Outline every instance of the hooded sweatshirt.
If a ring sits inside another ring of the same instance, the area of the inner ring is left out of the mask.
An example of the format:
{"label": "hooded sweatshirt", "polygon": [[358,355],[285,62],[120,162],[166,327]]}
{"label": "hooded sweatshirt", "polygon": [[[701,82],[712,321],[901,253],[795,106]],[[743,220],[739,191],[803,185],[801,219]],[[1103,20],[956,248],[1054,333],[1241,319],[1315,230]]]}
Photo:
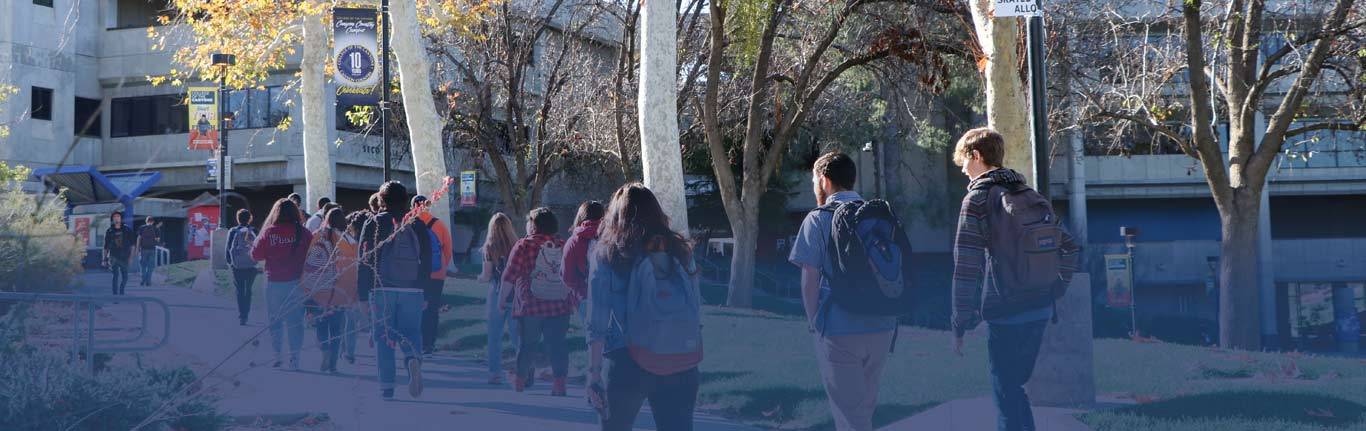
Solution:
{"label": "hooded sweatshirt", "polygon": [[269,282],[286,282],[299,280],[302,274],[305,260],[312,240],[312,235],[301,225],[286,225],[279,224],[271,226],[259,235],[251,253],[252,260],[264,262],[264,269]]}
{"label": "hooded sweatshirt", "polygon": [[[1022,175],[1010,169],[998,168],[982,175],[970,182],[968,194],[963,199],[955,241],[952,298],[953,309],[952,326],[958,335],[977,326],[984,319],[991,320],[1008,319],[1022,313],[1038,314],[1039,310],[1051,311],[1051,303],[1027,304],[1006,304],[988,268],[990,260],[987,252],[989,245],[988,232],[989,198],[991,189],[1004,186],[1009,192],[1028,188]],[[1060,278],[1066,283],[1070,283],[1071,278],[1078,268],[1079,249],[1066,229],[1062,229]]]}
{"label": "hooded sweatshirt", "polygon": [[588,292],[589,263],[588,254],[590,246],[598,237],[598,231],[601,220],[586,220],[573,230],[572,234],[565,244],[562,268],[562,279],[567,287],[582,300],[586,300]]}

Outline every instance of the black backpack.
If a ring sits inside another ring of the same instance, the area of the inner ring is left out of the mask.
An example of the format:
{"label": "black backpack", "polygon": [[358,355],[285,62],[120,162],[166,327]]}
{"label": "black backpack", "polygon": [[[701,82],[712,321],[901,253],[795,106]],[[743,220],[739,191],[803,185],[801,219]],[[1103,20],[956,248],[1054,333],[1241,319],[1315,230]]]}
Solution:
{"label": "black backpack", "polygon": [[834,202],[817,210],[833,212],[833,221],[828,246],[828,255],[831,261],[830,273],[823,274],[831,289],[831,302],[852,313],[880,316],[907,316],[912,310],[911,278],[912,272],[911,245],[901,222],[885,200]]}

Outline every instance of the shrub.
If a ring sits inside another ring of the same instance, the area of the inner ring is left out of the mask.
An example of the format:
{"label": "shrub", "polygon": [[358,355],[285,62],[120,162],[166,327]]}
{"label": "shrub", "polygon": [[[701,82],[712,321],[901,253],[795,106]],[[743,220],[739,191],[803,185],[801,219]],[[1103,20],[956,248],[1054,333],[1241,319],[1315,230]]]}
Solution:
{"label": "shrub", "polygon": [[68,363],[63,354],[25,341],[25,318],[28,307],[17,307],[0,320],[0,373],[0,422],[6,430],[128,430],[148,421],[147,429],[165,429],[195,431],[219,429],[226,424],[226,418],[217,411],[211,398],[187,389],[197,378],[188,368],[170,368],[116,367],[91,375],[79,364]]}
{"label": "shrub", "polygon": [[49,196],[44,200],[21,189],[20,182],[29,175],[29,170],[21,166],[12,168],[0,162],[0,290],[35,292],[64,290],[81,270],[81,261],[85,252],[84,248],[69,231],[64,220],[65,199],[60,196]]}

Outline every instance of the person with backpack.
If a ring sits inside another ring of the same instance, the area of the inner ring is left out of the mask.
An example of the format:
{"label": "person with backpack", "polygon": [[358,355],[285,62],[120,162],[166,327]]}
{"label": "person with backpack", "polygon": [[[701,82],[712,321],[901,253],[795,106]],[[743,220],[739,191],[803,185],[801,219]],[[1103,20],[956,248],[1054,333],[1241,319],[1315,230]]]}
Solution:
{"label": "person with backpack", "polygon": [[145,219],[145,224],[139,228],[136,243],[136,250],[138,251],[141,274],[140,286],[146,287],[151,286],[152,275],[156,266],[156,248],[162,244],[162,237],[160,229],[153,217],[150,216]]}
{"label": "person with backpack", "polygon": [[355,296],[356,300],[351,305],[344,308],[343,335],[341,339],[343,355],[348,364],[354,364],[356,359],[355,350],[361,322],[367,321],[364,317],[364,307],[358,303],[358,282],[360,234],[365,222],[370,218],[370,213],[365,210],[353,212],[347,215],[346,220],[347,227],[345,233],[337,243],[338,251],[337,267],[340,272],[338,283],[339,289],[349,289]]}
{"label": "person with backpack", "polygon": [[[516,243],[511,252],[508,266],[503,275],[501,290],[516,294],[512,314],[518,321],[520,332],[514,388],[518,392],[524,391],[534,374],[534,357],[537,346],[544,340],[544,347],[551,364],[553,375],[551,395],[567,396],[566,380],[568,373],[568,349],[566,338],[570,316],[577,307],[577,299],[561,279],[564,241],[555,236],[558,232],[558,220],[548,208],[533,209],[529,214],[526,228],[529,235]],[[503,293],[501,297],[505,297],[510,293]]]}
{"label": "person with backpack", "polygon": [[872,431],[881,375],[887,356],[894,347],[897,316],[909,314],[909,276],[910,248],[900,223],[884,200],[867,201],[853,190],[857,177],[857,166],[847,154],[835,151],[825,153],[816,160],[812,172],[813,190],[819,206],[805,217],[790,253],[788,261],[801,268],[802,301],[815,348],[817,360],[836,430]]}
{"label": "person with backpack", "polygon": [[510,341],[513,346],[520,346],[519,328],[515,319],[511,319],[507,310],[511,308],[500,291],[501,283],[512,249],[518,240],[512,221],[506,214],[500,212],[493,215],[488,224],[488,232],[482,249],[483,257],[482,271],[478,281],[490,283],[486,303],[486,309],[488,328],[486,357],[488,358],[489,384],[500,385],[504,383],[502,365],[502,339],[506,326]]}
{"label": "person with backpack", "polygon": [[692,247],[683,235],[670,229],[670,222],[653,193],[639,182],[624,185],[614,193],[599,229],[599,239],[590,258],[587,340],[589,345],[588,395],[590,403],[598,410],[601,429],[605,431],[626,431],[631,429],[644,402],[648,399],[658,431],[689,431],[693,429],[693,419],[700,380],[698,366],[703,358],[701,323],[701,298],[698,288],[698,271],[692,255]]}
{"label": "person with backpack", "polygon": [[453,247],[449,230],[443,221],[433,216],[429,210],[430,202],[424,195],[416,195],[412,200],[412,210],[416,215],[416,222],[424,224],[429,234],[432,248],[432,272],[423,280],[424,306],[422,319],[423,345],[423,355],[431,355],[435,353],[439,316],[442,308],[443,294],[447,268],[453,257]]}
{"label": "person with backpack", "polygon": [[332,210],[334,204],[332,203],[330,198],[322,197],[317,200],[317,211],[310,216],[304,226],[309,229],[310,232],[316,232],[324,226],[324,218],[328,211]]}
{"label": "person with backpack", "polygon": [[256,261],[250,256],[257,237],[256,231],[251,227],[252,215],[248,209],[240,209],[236,214],[236,226],[229,231],[227,241],[227,251],[226,255],[228,264],[232,271],[238,309],[239,325],[245,326],[249,317],[251,306],[253,285],[258,271]]}
{"label": "person with backpack", "polygon": [[952,292],[952,326],[955,336],[953,350],[961,356],[964,333],[986,319],[988,326],[988,353],[994,400],[999,412],[997,426],[1000,431],[1035,430],[1032,411],[1023,385],[1030,379],[1048,320],[1057,318],[1054,302],[1064,293],[1078,267],[1079,248],[1056,216],[1047,198],[1027,186],[1023,175],[1002,166],[1005,155],[1004,137],[990,128],[976,128],[965,133],[956,144],[952,159],[971,181],[962,203],[955,241]]}
{"label": "person with backpack", "polygon": [[346,218],[341,208],[332,208],[324,217],[324,226],[314,233],[314,240],[309,248],[301,285],[309,297],[310,311],[316,332],[316,336],[322,355],[320,371],[327,373],[336,373],[341,346],[345,310],[355,303],[355,289],[354,278],[348,281],[342,280],[344,258],[342,244],[345,240]]}
{"label": "person with backpack", "polygon": [[102,255],[102,264],[112,272],[112,295],[125,295],[128,281],[128,271],[135,239],[131,228],[123,223],[124,215],[122,211],[113,211],[110,216],[111,226],[105,231]]}
{"label": "person with backpack", "polygon": [[381,210],[365,223],[361,232],[360,267],[358,271],[358,295],[362,301],[368,301],[372,321],[371,333],[375,346],[381,397],[386,400],[393,400],[396,374],[395,357],[397,351],[403,354],[403,363],[409,374],[408,392],[411,397],[418,398],[423,391],[421,344],[422,340],[423,284],[431,272],[431,242],[426,226],[409,213],[407,188],[397,181],[390,181],[381,185],[378,192]]}
{"label": "person with backpack", "polygon": [[305,294],[299,285],[312,236],[303,226],[299,210],[290,199],[281,199],[276,201],[264,224],[265,228],[257,238],[251,252],[251,258],[256,261],[263,262],[267,280],[266,288],[269,329],[275,360],[272,366],[278,368],[284,364],[283,343],[286,330],[288,335],[289,365],[290,370],[299,370],[303,339]]}
{"label": "person with backpack", "polygon": [[562,265],[562,277],[565,283],[580,300],[578,312],[581,318],[586,320],[587,290],[589,270],[589,257],[590,249],[597,239],[599,225],[605,213],[605,209],[601,202],[593,200],[582,202],[579,207],[575,218],[573,231],[564,246],[564,261]]}

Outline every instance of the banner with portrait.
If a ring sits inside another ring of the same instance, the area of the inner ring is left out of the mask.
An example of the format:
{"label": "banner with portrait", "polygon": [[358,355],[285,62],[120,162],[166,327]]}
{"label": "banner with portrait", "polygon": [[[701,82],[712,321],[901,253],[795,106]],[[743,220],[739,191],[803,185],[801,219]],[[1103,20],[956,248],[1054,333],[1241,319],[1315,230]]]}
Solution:
{"label": "banner with portrait", "polygon": [[218,148],[219,134],[218,107],[218,91],[216,87],[201,86],[188,88],[188,123],[190,127],[190,138],[188,148],[192,150],[214,150]]}

